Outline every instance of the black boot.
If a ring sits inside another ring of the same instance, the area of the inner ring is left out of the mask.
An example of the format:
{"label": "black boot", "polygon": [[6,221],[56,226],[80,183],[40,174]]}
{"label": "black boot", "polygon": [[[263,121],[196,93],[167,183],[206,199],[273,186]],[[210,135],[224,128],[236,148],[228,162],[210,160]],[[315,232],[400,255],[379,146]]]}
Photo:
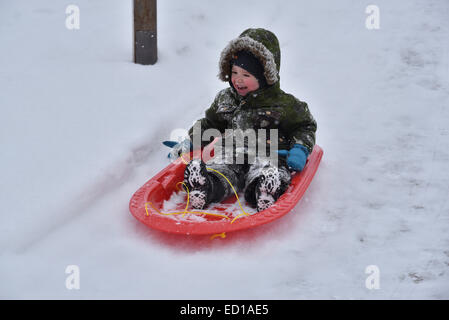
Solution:
{"label": "black boot", "polygon": [[281,181],[278,169],[274,167],[263,168],[262,173],[258,179],[258,182],[255,189],[256,195],[256,200],[257,212],[262,211],[273,205],[282,193],[283,189],[281,185]]}
{"label": "black boot", "polygon": [[206,167],[205,163],[199,159],[194,159],[187,164],[184,174],[184,181],[189,189],[189,198],[193,208],[198,209],[203,209],[207,205],[212,202],[212,188],[213,186],[212,179],[208,173]]}

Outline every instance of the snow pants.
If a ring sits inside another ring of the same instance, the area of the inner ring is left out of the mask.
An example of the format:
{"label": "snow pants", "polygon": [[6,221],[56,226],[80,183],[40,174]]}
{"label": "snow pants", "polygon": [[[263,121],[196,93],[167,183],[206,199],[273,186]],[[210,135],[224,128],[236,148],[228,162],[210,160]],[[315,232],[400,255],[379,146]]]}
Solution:
{"label": "snow pants", "polygon": [[274,175],[276,179],[280,182],[273,194],[275,201],[286,191],[291,181],[291,174],[286,164],[280,161],[277,166],[272,165],[269,161],[256,159],[252,164],[241,164],[209,163],[207,167],[214,170],[207,170],[214,180],[212,191],[213,193],[212,202],[220,202],[228,197],[234,195],[231,185],[234,187],[236,192],[244,192],[245,199],[251,206],[256,207],[256,188],[260,177],[267,174]]}

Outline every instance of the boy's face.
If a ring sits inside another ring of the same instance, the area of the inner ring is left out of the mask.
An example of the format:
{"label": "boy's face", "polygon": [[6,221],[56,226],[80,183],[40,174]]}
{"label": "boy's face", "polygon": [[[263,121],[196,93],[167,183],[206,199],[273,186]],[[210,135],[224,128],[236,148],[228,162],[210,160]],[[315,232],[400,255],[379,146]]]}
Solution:
{"label": "boy's face", "polygon": [[259,89],[259,84],[257,78],[243,68],[233,65],[232,68],[231,82],[239,95],[244,96],[250,92]]}

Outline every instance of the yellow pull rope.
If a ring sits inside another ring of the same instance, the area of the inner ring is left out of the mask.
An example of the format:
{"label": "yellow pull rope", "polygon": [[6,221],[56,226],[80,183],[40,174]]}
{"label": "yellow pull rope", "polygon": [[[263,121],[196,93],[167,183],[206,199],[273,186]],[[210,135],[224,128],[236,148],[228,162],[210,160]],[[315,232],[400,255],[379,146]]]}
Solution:
{"label": "yellow pull rope", "polygon": [[219,174],[223,177],[224,177],[231,187],[236,197],[239,204],[241,210],[244,213],[240,214],[231,221],[231,224],[238,218],[243,215],[249,216],[250,214],[244,211],[243,207],[242,206],[236,191],[232,184],[226,176],[217,170],[211,168],[207,168],[207,170],[215,172]]}
{"label": "yellow pull rope", "polygon": [[[187,203],[185,208],[183,212],[175,212],[165,213],[161,212],[150,202],[145,203],[146,216],[149,216],[148,208],[148,204],[152,206],[153,210],[159,214],[167,216],[172,215],[182,214],[182,218],[188,213],[192,214],[205,215],[210,215],[220,217],[227,219],[231,219],[228,216],[224,215],[207,212],[199,211],[187,211],[189,203],[190,196],[189,189],[186,183],[181,181],[176,184],[176,188],[180,191],[179,185],[182,184],[187,192]],[[241,210],[243,213],[236,216],[231,222],[231,224],[237,219],[242,216],[250,216],[250,214],[244,211],[244,210],[237,193],[234,187],[227,177],[223,174],[217,170],[211,168],[207,168],[207,170],[215,172],[225,178],[225,179],[231,187],[235,195]],[[225,238],[226,236],[225,232],[217,234],[215,234],[209,239],[213,239],[217,237]],[[188,162],[183,158],[184,152],[180,157],[187,166]]]}
{"label": "yellow pull rope", "polygon": [[186,188],[187,192],[187,203],[183,213],[182,217],[184,217],[186,212],[187,212],[188,207],[189,203],[189,191],[188,186],[184,183],[186,182],[181,181],[177,183],[176,186],[178,189],[178,191],[180,191],[179,184],[185,185],[183,186]]}
{"label": "yellow pull rope", "polygon": [[[240,207],[243,213],[234,218],[231,223],[232,223],[238,218],[243,215],[249,216],[251,214],[246,213],[243,208],[240,201],[236,191],[233,186],[232,184],[226,176],[217,170],[211,168],[207,168],[207,170],[215,172],[224,177],[231,187],[236,197]],[[182,157],[187,153],[182,153],[180,156],[183,162],[187,165],[189,163]],[[186,187],[188,195],[188,200],[189,202],[189,192],[187,187],[184,182],[180,182],[177,184],[182,183]],[[187,210],[188,203],[187,204],[186,208]]]}
{"label": "yellow pull rope", "polygon": [[180,156],[180,157],[184,163],[185,164],[187,165],[188,163],[184,158],[183,156],[187,153],[182,153]]}
{"label": "yellow pull rope", "polygon": [[[242,216],[247,216],[251,215],[244,211],[236,191],[233,186],[232,184],[226,176],[217,170],[211,168],[207,168],[207,170],[216,172],[217,173],[224,177],[231,187],[234,193],[239,204],[240,208],[243,213],[235,217],[231,222],[231,224],[237,219]],[[186,210],[189,202],[189,192],[187,187],[184,182],[180,182],[177,184],[182,183],[186,187],[188,195]],[[183,155],[187,153],[183,153],[180,156],[182,160],[187,166],[188,162],[183,158]]]}
{"label": "yellow pull rope", "polygon": [[151,202],[147,202],[145,203],[146,215],[149,216],[148,209],[147,205],[150,204],[154,211],[155,211],[159,214],[168,216],[169,215],[174,215],[187,213],[194,214],[203,215],[203,214],[221,217],[223,218],[230,219],[230,218],[224,215],[217,214],[199,211],[189,211],[177,212],[163,213],[158,210]]}
{"label": "yellow pull rope", "polygon": [[216,234],[215,234],[210,237],[211,240],[213,240],[213,239],[218,237],[225,238],[226,238],[226,233],[224,232]]}
{"label": "yellow pull rope", "polygon": [[249,214],[245,212],[243,213],[238,215],[231,221],[231,225],[236,219],[241,218],[239,217],[246,215],[244,216],[249,216]]}

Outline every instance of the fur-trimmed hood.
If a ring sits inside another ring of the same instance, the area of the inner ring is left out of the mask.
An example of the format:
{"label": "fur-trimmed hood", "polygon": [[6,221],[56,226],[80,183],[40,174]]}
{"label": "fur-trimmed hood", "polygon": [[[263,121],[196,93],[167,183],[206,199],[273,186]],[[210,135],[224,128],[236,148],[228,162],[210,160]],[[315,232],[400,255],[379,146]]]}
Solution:
{"label": "fur-trimmed hood", "polygon": [[220,72],[218,76],[222,81],[229,82],[231,77],[230,70],[230,62],[233,55],[241,50],[247,50],[257,57],[261,62],[264,68],[264,74],[268,85],[272,85],[279,81],[280,59],[280,47],[277,37],[270,31],[260,28],[252,28],[244,31],[238,38],[231,40],[221,53],[219,64],[219,68]]}

